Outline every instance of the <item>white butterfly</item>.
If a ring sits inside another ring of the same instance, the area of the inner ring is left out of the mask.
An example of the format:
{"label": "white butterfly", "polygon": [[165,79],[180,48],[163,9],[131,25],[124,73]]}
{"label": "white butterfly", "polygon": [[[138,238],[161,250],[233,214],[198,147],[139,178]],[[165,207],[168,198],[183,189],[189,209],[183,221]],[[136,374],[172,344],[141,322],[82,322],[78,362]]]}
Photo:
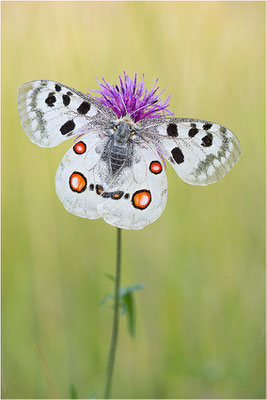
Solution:
{"label": "white butterfly", "polygon": [[[126,114],[127,108],[121,95],[122,102],[126,109],[125,116],[118,118],[113,108],[92,97],[57,82],[44,80],[39,80],[24,84],[19,88],[18,105],[22,124],[31,141],[43,147],[53,147],[72,137],[78,136],[75,143],[64,156],[56,173],[56,191],[65,208],[71,213],[84,218],[95,219],[102,217],[106,222],[114,226],[127,229],[140,229],[156,220],[164,210],[167,199],[167,182],[163,157],[167,159],[182,180],[193,185],[207,185],[215,182],[226,174],[239,158],[241,152],[239,141],[230,130],[216,123],[201,120],[164,117],[140,119],[135,123],[134,112]],[[131,94],[135,95],[136,87]],[[150,102],[150,106],[158,101]]]}

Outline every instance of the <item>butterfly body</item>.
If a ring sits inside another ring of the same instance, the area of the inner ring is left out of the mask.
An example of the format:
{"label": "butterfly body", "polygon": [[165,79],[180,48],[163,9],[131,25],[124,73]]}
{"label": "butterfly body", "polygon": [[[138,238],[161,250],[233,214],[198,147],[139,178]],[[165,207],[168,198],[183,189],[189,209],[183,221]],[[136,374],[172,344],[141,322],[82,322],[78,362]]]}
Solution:
{"label": "butterfly body", "polygon": [[[75,143],[67,152],[61,162],[56,175],[56,191],[65,208],[70,212],[81,217],[91,219],[102,218],[111,225],[127,229],[140,229],[156,220],[164,210],[167,199],[167,180],[164,165],[164,158],[168,161],[177,173],[185,182],[195,185],[207,185],[215,182],[226,174],[238,159],[240,155],[240,144],[234,134],[228,129],[216,123],[204,120],[163,117],[138,119],[136,111],[118,117],[116,108],[109,107],[96,99],[58,82],[41,80],[27,83],[19,88],[18,105],[22,124],[31,141],[43,147],[53,147],[71,137],[76,137]],[[127,102],[129,92],[124,98],[123,107],[130,108]],[[135,96],[138,91],[134,85],[131,95]],[[157,100],[150,103],[153,107]]]}
{"label": "butterfly body", "polygon": [[113,123],[113,129],[111,129],[111,137],[108,143],[109,149],[108,148],[110,170],[112,175],[120,171],[120,170],[128,160],[128,164],[131,156],[132,144],[132,138],[134,126],[133,122],[123,119],[117,121]]}

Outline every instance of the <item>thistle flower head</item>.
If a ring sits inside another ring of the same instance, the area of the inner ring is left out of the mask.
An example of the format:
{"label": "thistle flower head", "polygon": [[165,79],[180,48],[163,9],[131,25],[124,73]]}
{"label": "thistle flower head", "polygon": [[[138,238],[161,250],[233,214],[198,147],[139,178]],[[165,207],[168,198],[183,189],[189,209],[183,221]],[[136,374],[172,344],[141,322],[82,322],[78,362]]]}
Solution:
{"label": "thistle flower head", "polygon": [[103,104],[113,109],[118,118],[124,117],[126,115],[130,115],[134,122],[147,118],[154,118],[169,115],[173,115],[173,113],[168,110],[170,95],[162,104],[160,97],[164,90],[158,93],[159,87],[157,86],[158,78],[156,81],[150,92],[146,89],[144,81],[144,74],[141,82],[137,83],[137,75],[135,71],[134,80],[132,80],[124,71],[124,77],[119,76],[119,85],[110,85],[103,77],[101,81],[97,80],[101,88],[100,90],[93,90],[93,92],[97,93],[101,96],[92,96]]}

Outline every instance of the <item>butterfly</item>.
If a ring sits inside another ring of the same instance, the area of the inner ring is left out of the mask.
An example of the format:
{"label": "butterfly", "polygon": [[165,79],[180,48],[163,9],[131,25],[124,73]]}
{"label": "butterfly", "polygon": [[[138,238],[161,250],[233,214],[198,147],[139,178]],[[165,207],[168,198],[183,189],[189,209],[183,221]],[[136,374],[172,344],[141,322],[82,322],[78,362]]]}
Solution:
{"label": "butterfly", "polygon": [[225,175],[239,158],[241,153],[239,141],[230,130],[219,124],[204,120],[166,116],[162,111],[167,108],[166,101],[162,106],[154,90],[149,93],[142,91],[143,86],[134,82],[126,74],[124,83],[112,87],[106,83],[102,102],[98,97],[88,95],[60,83],[48,80],[37,80],[24,84],[19,88],[18,105],[22,126],[32,142],[43,147],[53,147],[72,137],[76,138],[74,143],[64,156],[58,168],[55,181],[57,194],[67,211],[80,217],[91,219],[103,218],[108,224],[125,229],[141,229],[153,222],[162,214],[167,202],[167,179],[165,169],[165,160],[167,160],[182,180],[193,185],[208,185],[214,183]]}

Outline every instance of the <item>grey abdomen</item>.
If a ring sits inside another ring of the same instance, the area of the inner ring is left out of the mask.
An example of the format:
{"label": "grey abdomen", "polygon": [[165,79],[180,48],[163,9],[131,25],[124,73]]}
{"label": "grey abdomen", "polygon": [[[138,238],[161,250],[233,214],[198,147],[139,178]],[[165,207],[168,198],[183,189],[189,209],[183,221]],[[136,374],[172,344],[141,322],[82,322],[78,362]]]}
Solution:
{"label": "grey abdomen", "polygon": [[127,158],[128,150],[128,146],[122,145],[117,144],[119,143],[113,143],[111,147],[110,154],[110,162],[112,173],[114,173],[118,171],[123,165],[125,162]]}

